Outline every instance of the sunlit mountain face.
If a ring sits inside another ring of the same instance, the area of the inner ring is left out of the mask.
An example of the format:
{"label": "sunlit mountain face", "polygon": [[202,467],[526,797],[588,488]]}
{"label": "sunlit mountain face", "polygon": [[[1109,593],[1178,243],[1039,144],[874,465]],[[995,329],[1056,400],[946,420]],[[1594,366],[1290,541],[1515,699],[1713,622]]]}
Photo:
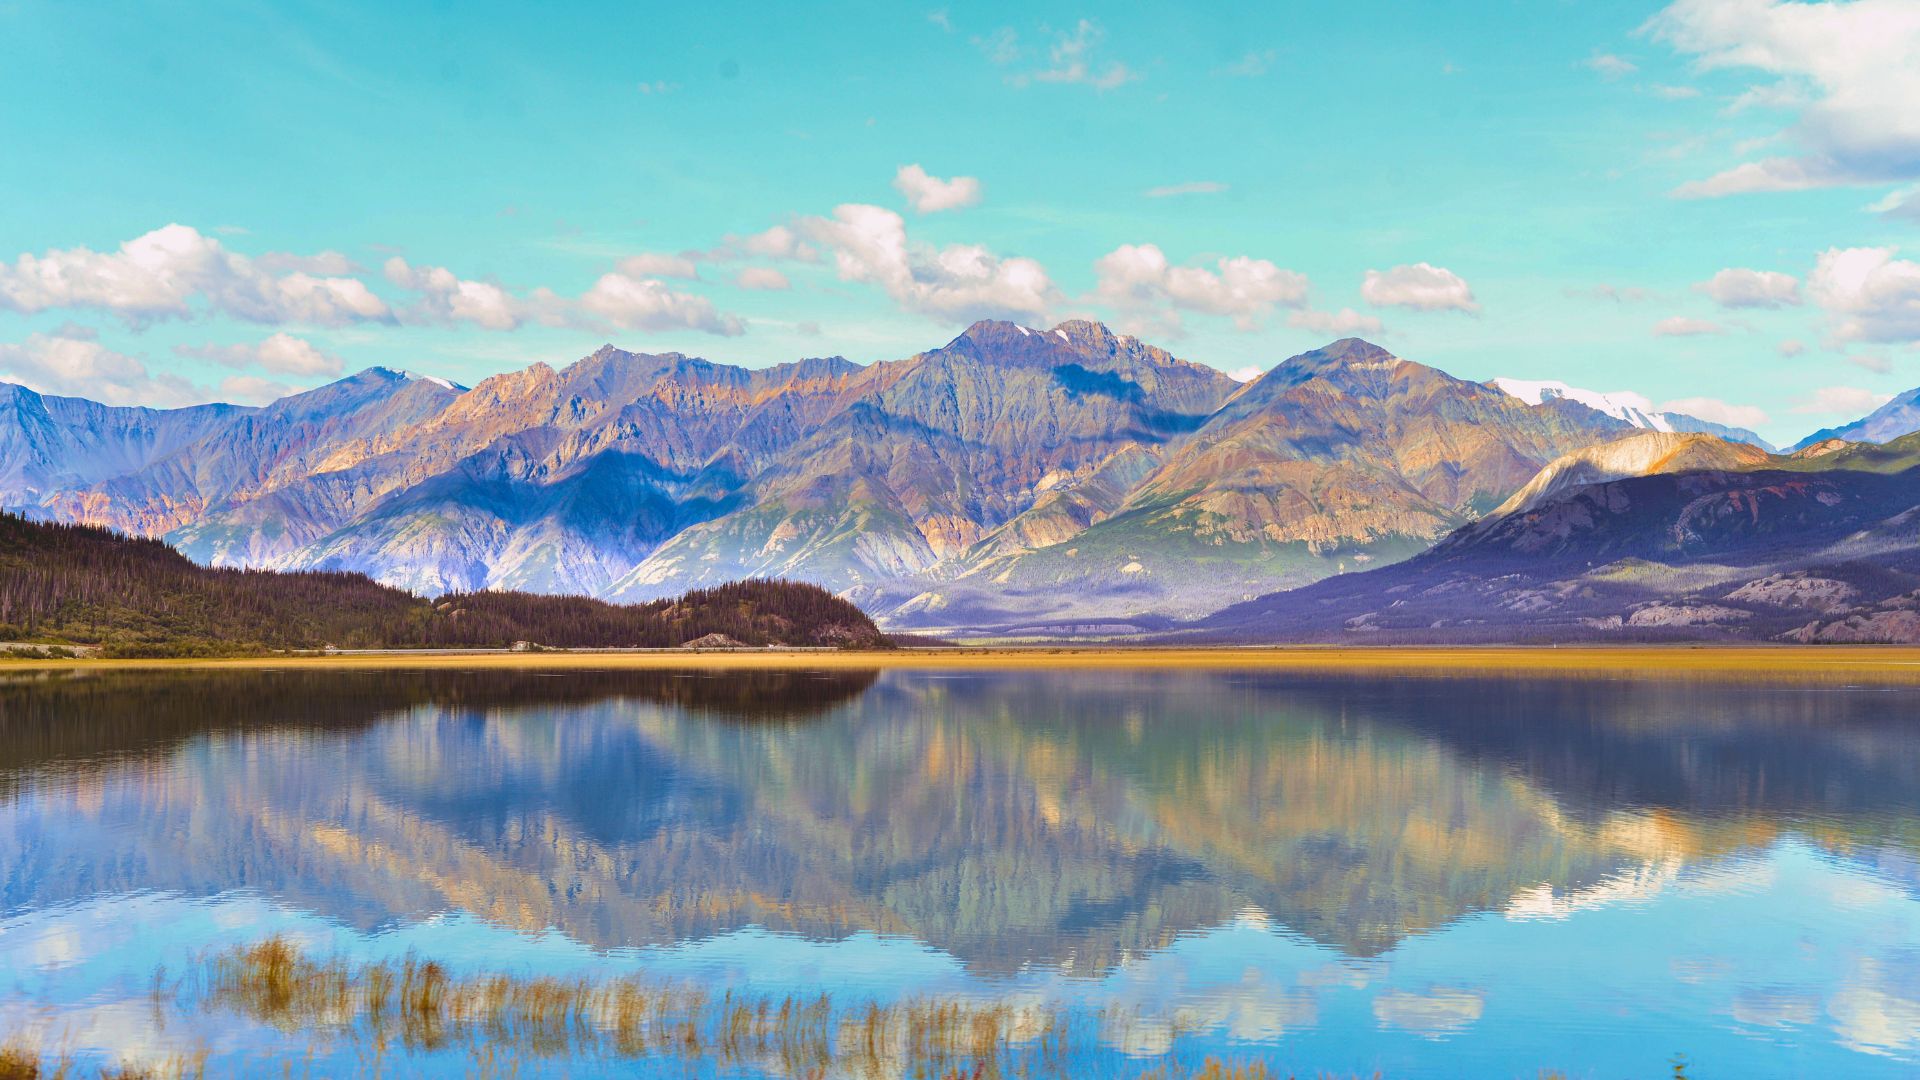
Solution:
{"label": "sunlit mountain face", "polygon": [[[1713,910],[1772,906],[1771,920],[1709,958],[1719,989],[1675,1008],[1710,1010],[1768,988],[1751,958],[1788,930],[1880,967],[1815,960],[1785,981],[1823,1009],[1859,990],[1919,1001],[1874,973],[1920,946],[1920,750],[1907,725],[1911,693],[1716,683],[1325,677],[1225,672],[686,673],[138,674],[15,678],[0,688],[0,952],[42,996],[104,989],[219,946],[288,930],[352,954],[447,949],[459,965],[504,956],[517,971],[642,969],[776,987],[801,979],[887,997],[945,990],[1189,1011],[1230,992],[1330,1039],[1353,1024],[1460,1041],[1462,1053],[1516,1051],[1511,1023],[1565,1024],[1601,994],[1660,1001],[1674,972],[1641,962]],[[1807,1053],[1849,1055],[1844,1036],[1807,1030]],[[1920,1049],[1904,1036],[1874,1046],[1895,1063]],[[1226,1020],[1196,1029],[1189,1049],[1229,1036]],[[1619,936],[1613,956],[1586,935]],[[1871,899],[1857,912],[1835,890]]]}

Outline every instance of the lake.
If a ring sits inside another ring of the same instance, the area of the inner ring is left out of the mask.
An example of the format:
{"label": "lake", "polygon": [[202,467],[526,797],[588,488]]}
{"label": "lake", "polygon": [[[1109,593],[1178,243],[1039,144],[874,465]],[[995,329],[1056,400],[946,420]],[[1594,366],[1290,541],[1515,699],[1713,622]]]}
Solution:
{"label": "lake", "polygon": [[[1557,679],[1060,669],[851,672],[10,672],[0,683],[0,1036],[91,1064],[192,1062],[213,1075],[793,1075],[1187,1075],[1212,1059],[1317,1073],[1405,1076],[1671,1076],[1677,1059],[1695,1076],[1911,1076],[1920,1071],[1920,692],[1910,689],[1681,679]],[[239,977],[235,950],[271,939],[302,957],[301,976],[439,971],[430,1017],[289,995]],[[649,988],[655,1012],[616,1022],[603,996],[558,1020],[498,1007],[518,984],[573,993],[616,984]],[[992,1053],[923,1047],[934,1015],[957,1017]],[[814,1002],[806,1038],[780,1008]]]}

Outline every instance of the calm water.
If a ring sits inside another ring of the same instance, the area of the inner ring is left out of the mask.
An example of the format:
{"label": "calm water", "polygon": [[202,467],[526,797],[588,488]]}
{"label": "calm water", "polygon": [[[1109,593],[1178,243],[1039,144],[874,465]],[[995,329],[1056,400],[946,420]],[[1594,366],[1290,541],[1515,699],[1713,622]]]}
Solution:
{"label": "calm water", "polygon": [[[1076,1075],[1122,1074],[1220,1057],[1395,1076],[1658,1076],[1683,1052],[1696,1076],[1920,1075],[1920,693],[1840,686],[1100,672],[987,673],[188,674],[9,678],[0,685],[0,1025],[99,1061],[206,1052],[211,1072],[333,1073],[366,1061],[349,1037],[287,1030],[219,1009],[167,1015],[152,990],[222,948],[283,933],[320,955],[438,958],[457,972],[661,979],[772,996],[830,988],[838,1002],[944,997],[1055,1007],[1079,1018],[1070,1062]],[[519,1068],[565,1075],[727,1072],[695,1062],[561,1057]],[[393,1049],[387,1072],[471,1070],[465,1051]]]}

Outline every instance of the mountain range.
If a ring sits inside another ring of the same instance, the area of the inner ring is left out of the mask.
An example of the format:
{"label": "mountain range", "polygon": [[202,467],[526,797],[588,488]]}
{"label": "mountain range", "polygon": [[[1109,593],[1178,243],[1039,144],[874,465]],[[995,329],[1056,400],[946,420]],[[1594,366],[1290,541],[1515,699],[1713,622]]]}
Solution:
{"label": "mountain range", "polygon": [[1636,394],[1599,395],[1550,382],[1466,381],[1352,338],[1291,358],[1246,383],[1093,322],[1070,321],[1046,330],[987,320],[927,353],[863,366],[834,356],[751,370],[673,353],[637,354],[607,346],[559,370],[541,362],[467,386],[379,367],[263,407],[116,408],[0,384],[0,506],[28,516],[163,538],[202,565],[357,572],[423,595],[497,588],[643,602],[738,578],[776,576],[818,583],[852,600],[889,627],[1044,635],[1152,632],[1338,574],[1402,562],[1499,509],[1558,459],[1637,433],[1709,432],[1726,453],[1771,460],[1758,435],[1651,408]]}
{"label": "mountain range", "polygon": [[1489,517],[1458,530],[1419,556],[1387,568],[1339,577],[1228,608],[1181,630],[1187,635],[1236,640],[1506,641],[1758,639],[1809,642],[1920,642],[1920,433],[1885,444],[1826,444],[1788,457],[1704,435],[1649,432],[1563,457]]}

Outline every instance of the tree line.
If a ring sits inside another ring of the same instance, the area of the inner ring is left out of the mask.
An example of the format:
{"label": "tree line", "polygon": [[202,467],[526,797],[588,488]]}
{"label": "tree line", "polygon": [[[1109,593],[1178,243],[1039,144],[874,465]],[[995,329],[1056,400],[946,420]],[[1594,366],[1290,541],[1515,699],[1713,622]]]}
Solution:
{"label": "tree line", "polygon": [[290,649],[427,648],[508,648],[518,643],[557,648],[675,647],[714,634],[747,646],[882,647],[887,640],[859,608],[814,585],[778,580],[743,580],[639,605],[616,605],[584,597],[489,591],[449,594],[430,601],[353,572],[285,572],[201,567],[159,540],[128,537],[96,527],[38,522],[0,512],[0,640],[97,645],[117,656],[213,655]]}

